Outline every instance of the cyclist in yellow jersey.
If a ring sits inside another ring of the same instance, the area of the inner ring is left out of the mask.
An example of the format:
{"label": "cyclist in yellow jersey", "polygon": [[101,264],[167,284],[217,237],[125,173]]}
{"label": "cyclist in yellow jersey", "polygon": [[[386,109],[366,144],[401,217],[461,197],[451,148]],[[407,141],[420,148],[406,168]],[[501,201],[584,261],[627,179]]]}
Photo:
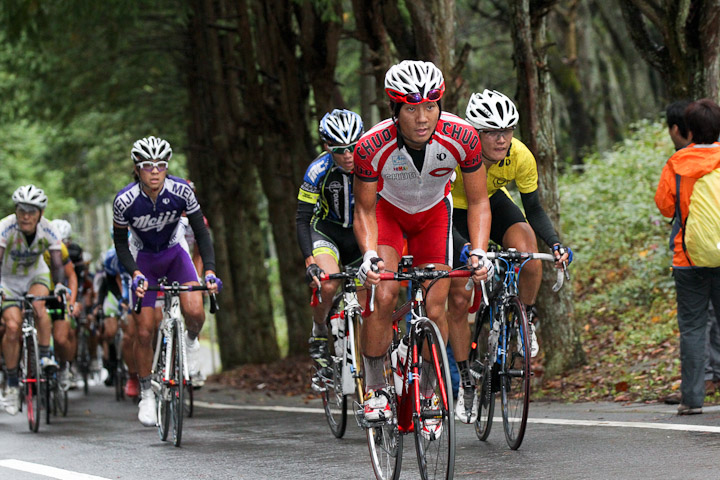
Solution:
{"label": "cyclist in yellow jersey", "polygon": [[[52,332],[55,352],[60,368],[59,374],[60,386],[66,390],[70,388],[70,372],[69,365],[75,357],[77,350],[77,340],[73,323],[68,315],[77,318],[81,307],[77,301],[78,289],[78,281],[74,264],[71,260],[67,246],[61,242],[61,255],[64,272],[67,279],[67,285],[70,290],[67,299],[67,304],[65,313],[60,313],[61,305],[59,301],[46,301],[46,307],[50,312],[50,317],[52,321]],[[64,220],[54,219],[50,223],[63,241],[65,237],[65,232],[69,224]],[[45,263],[50,267],[50,254],[47,250],[43,255]],[[51,291],[55,283],[51,282]]]}
{"label": "cyclist in yellow jersey", "polygon": [[[570,263],[573,257],[571,249],[561,244],[557,234],[539,199],[537,166],[534,156],[521,141],[512,136],[519,117],[516,107],[508,97],[497,91],[484,90],[471,96],[466,112],[466,119],[478,132],[482,146],[482,160],[487,169],[487,187],[492,214],[490,239],[504,248],[513,248],[525,252],[538,252],[536,234],[552,249],[557,259],[556,265],[559,269],[564,262]],[[470,338],[470,331],[467,318],[471,292],[467,291],[461,278],[452,281],[448,307],[448,320],[451,326],[451,341],[460,372],[463,390],[459,395],[455,416],[464,423],[474,423],[477,416],[477,398],[467,362]],[[534,304],[543,277],[540,260],[526,262],[519,279],[519,296],[526,308],[530,322],[531,353],[533,357],[537,354],[538,346],[532,321],[535,315]],[[466,203],[462,181],[460,177],[454,184],[452,192],[454,209],[453,216],[454,249],[456,253],[455,262],[465,262],[468,248],[463,246],[467,241]],[[514,202],[505,186],[514,181],[519,191],[524,208],[525,216]]]}

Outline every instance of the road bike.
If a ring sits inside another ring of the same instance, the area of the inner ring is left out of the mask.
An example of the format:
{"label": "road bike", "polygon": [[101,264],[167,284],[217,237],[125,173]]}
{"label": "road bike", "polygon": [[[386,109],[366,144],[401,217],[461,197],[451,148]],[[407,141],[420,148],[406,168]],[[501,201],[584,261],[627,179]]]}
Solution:
{"label": "road bike", "polygon": [[[487,439],[492,427],[496,393],[500,392],[503,423],[506,441],[512,450],[520,448],[526,430],[530,393],[530,379],[532,375],[528,319],[525,308],[518,297],[518,281],[521,270],[529,260],[555,261],[554,255],[543,253],[526,253],[509,249],[488,252],[488,259],[495,261],[496,270],[495,279],[490,281],[488,298],[476,318],[469,356],[470,372],[476,381],[478,401],[478,417],[474,427],[481,442]],[[556,284],[551,288],[556,292],[561,288],[565,278],[570,276],[564,268],[558,270]]]}
{"label": "road bike", "polygon": [[[37,332],[33,302],[38,301],[48,301],[55,300],[59,297],[53,295],[37,296],[26,294],[21,297],[0,297],[0,307],[3,302],[17,302],[21,307],[23,318],[21,327],[22,337],[21,349],[19,358],[18,373],[20,385],[21,411],[24,404],[27,411],[28,425],[30,430],[36,433],[39,429],[42,408],[48,405],[46,389],[46,378],[41,370]],[[65,298],[62,294],[62,304],[65,305]],[[45,418],[49,423],[49,415]]]}
{"label": "road bike", "polygon": [[[385,387],[374,394],[386,396],[392,411],[391,417],[372,422],[364,419],[362,409],[357,412],[358,423],[366,429],[368,446],[376,478],[383,480],[399,478],[402,463],[403,435],[413,433],[421,479],[453,479],[455,456],[455,431],[452,386],[445,342],[436,324],[426,316],[425,297],[432,286],[440,279],[458,277],[468,277],[472,274],[466,266],[451,271],[435,270],[433,265],[428,265],[423,268],[412,267],[413,256],[403,256],[398,267],[398,272],[384,272],[380,274],[381,280],[410,281],[410,300],[393,313],[393,340],[391,346],[391,369],[386,369]],[[406,334],[400,338],[399,325],[410,313],[410,319]],[[408,353],[403,357],[403,350]]]}
{"label": "road bike", "polygon": [[[347,408],[348,398],[352,397],[354,411],[362,407],[363,399],[362,359],[360,355],[359,333],[362,323],[363,310],[358,301],[356,280],[358,268],[346,267],[342,273],[321,274],[320,281],[343,280],[342,291],[334,296],[331,308],[326,318],[327,328],[332,335],[328,335],[328,349],[331,361],[329,369],[321,369],[313,376],[312,388],[322,396],[326,418],[331,431],[336,438],[342,438],[345,432],[347,423]],[[314,288],[311,306],[316,306],[319,299],[316,288]]]}
{"label": "road bike", "polygon": [[[209,287],[202,285],[182,285],[177,282],[167,283],[167,278],[158,279],[158,285],[150,285],[146,291],[164,292],[163,317],[159,327],[151,371],[152,387],[156,397],[158,434],[162,441],[166,441],[172,424],[173,444],[177,447],[181,446],[183,419],[188,408],[185,397],[188,391],[193,389],[187,363],[186,338],[185,324],[181,313],[179,296],[182,292],[199,291],[207,291]],[[210,294],[210,312],[215,314],[218,309],[215,294]],[[136,313],[140,312],[142,299],[138,299],[134,309]]]}

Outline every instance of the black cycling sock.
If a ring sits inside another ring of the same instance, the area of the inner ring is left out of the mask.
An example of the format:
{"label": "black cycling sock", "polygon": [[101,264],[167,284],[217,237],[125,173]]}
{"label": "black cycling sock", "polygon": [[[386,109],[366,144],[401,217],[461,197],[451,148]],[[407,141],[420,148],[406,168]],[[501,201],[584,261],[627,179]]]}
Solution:
{"label": "black cycling sock", "polygon": [[139,381],[140,379],[141,390],[146,390],[151,389],[151,376],[149,375],[145,377],[140,377]]}
{"label": "black cycling sock", "polygon": [[49,345],[38,345],[39,355],[42,359],[44,357],[46,358],[51,356],[51,350]]}
{"label": "black cycling sock", "polygon": [[328,329],[326,324],[325,323],[319,324],[313,321],[312,335],[316,337],[327,337],[328,335]]}
{"label": "black cycling sock", "polygon": [[463,361],[458,361],[457,363],[460,374],[463,387],[472,387],[472,379],[469,370],[469,365],[467,360]]}
{"label": "black cycling sock", "polygon": [[19,385],[19,380],[18,369],[16,366],[15,368],[7,370],[7,387],[18,387]]}

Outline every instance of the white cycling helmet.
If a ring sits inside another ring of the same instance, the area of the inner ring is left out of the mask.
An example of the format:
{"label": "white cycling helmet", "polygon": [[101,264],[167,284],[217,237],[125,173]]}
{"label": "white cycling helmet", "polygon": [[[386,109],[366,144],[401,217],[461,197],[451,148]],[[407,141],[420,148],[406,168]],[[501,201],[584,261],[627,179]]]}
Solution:
{"label": "white cycling helmet", "polygon": [[62,240],[65,240],[71,237],[72,229],[71,225],[68,221],[61,219],[55,219],[50,222],[52,227],[56,230]]}
{"label": "white cycling helmet", "polygon": [[158,160],[169,161],[172,156],[172,150],[169,143],[165,140],[152,136],[135,141],[131,151],[131,156],[135,164],[136,163],[147,161]]}
{"label": "white cycling helmet", "polygon": [[466,111],[466,120],[474,127],[479,130],[488,129],[503,129],[514,127],[517,123],[519,119],[519,115],[516,106],[507,96],[497,91],[485,89],[482,93],[476,93],[471,96]]}
{"label": "white cycling helmet", "polygon": [[431,62],[405,60],[391,67],[387,72],[385,78],[385,92],[390,98],[392,102],[399,103],[419,104],[430,101],[439,101],[442,97],[445,90],[445,85],[442,72]]}
{"label": "white cycling helmet", "polygon": [[48,199],[43,190],[31,184],[23,186],[16,189],[12,196],[12,199],[16,206],[20,204],[30,205],[36,207],[41,210],[43,210],[47,207]]}
{"label": "white cycling helmet", "polygon": [[348,145],[357,142],[364,132],[363,123],[361,117],[357,113],[343,109],[334,109],[333,111],[325,114],[319,124],[319,133],[322,140],[328,144],[341,145]]}

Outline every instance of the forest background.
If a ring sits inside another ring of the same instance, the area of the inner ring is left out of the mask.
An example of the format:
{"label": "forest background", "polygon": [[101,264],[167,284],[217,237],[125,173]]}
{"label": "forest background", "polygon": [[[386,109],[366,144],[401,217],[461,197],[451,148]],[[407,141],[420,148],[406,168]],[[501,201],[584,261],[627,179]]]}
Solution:
{"label": "forest background", "polygon": [[593,0],[419,0],[304,0],[76,1],[5,0],[0,5],[0,199],[3,211],[12,212],[11,192],[29,181],[47,190],[51,202],[45,215],[71,219],[78,239],[96,258],[109,244],[107,204],[130,179],[129,149],[135,139],[153,134],[170,140],[174,151],[172,173],[192,179],[213,231],[220,276],[225,283],[217,325],[221,359],[226,369],[306,353],[310,317],[301,256],[294,237],[296,194],[307,164],[320,152],[315,128],[321,115],[335,107],[359,111],[368,127],[389,115],[381,84],[387,67],[403,59],[433,60],[445,73],[447,89],[442,108],[463,115],[469,94],[487,88],[500,90],[515,100],[521,113],[518,135],[537,157],[543,205],[577,255],[572,286],[555,296],[545,281],[539,300],[543,357],[537,363],[537,378],[547,395],[653,399],[664,389],[677,388],[678,372],[675,312],[667,246],[668,228],[651,203],[661,165],[673,151],[661,120],[665,105],[678,98],[718,98],[720,87],[720,6],[713,1]]}

